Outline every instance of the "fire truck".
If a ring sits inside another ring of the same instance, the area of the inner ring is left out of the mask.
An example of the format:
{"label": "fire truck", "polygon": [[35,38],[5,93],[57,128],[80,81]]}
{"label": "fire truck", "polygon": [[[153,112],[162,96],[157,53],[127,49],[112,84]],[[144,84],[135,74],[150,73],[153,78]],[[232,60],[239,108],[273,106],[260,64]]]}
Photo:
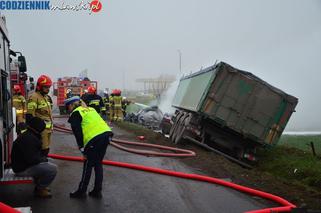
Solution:
{"label": "fire truck", "polygon": [[77,77],[64,77],[62,78],[58,78],[58,81],[53,83],[54,92],[54,96],[57,96],[57,101],[56,103],[59,108],[60,114],[66,114],[66,112],[64,104],[64,100],[70,96],[82,96],[90,85],[96,88],[97,91],[97,81],[90,81],[87,77],[83,78]]}
{"label": "fire truck", "polygon": [[6,26],[6,22],[5,17],[0,15],[0,67],[1,71],[0,88],[0,158],[0,184],[5,184],[26,183],[32,182],[32,179],[28,179],[20,178],[15,177],[10,167],[11,159],[11,152],[12,144],[16,137],[15,130],[15,112],[12,106],[12,97],[13,85],[16,84],[20,85],[22,90],[23,95],[26,96],[28,91],[27,84],[28,77],[26,73],[27,69],[25,57],[19,52],[16,52],[10,49],[10,44],[8,36],[8,32]]}
{"label": "fire truck", "polygon": [[34,79],[26,74],[26,65],[25,58],[22,54],[21,52],[14,52],[12,51],[10,55],[15,56],[19,55],[17,60],[15,59],[11,60],[10,67],[10,75],[11,87],[13,88],[14,85],[18,85],[20,86],[22,95],[27,99],[28,93],[30,91],[34,90]]}

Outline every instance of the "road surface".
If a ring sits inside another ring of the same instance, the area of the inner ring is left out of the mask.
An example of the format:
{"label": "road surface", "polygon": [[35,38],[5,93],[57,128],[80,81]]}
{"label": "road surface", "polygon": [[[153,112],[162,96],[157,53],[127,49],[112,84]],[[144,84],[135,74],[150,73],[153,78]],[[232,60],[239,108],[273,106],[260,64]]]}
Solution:
{"label": "road surface", "polygon": [[[177,213],[181,212],[188,213],[202,212],[207,213],[233,213],[242,212],[249,210],[259,209],[269,207],[252,197],[227,188],[211,184],[165,176],[161,175],[108,166],[104,166],[103,200],[98,200],[88,197],[84,200],[70,199],[69,193],[77,188],[79,182],[82,169],[82,163],[76,162],[57,160],[51,160],[58,165],[58,173],[56,178],[51,186],[53,198],[49,199],[41,199],[33,197],[33,185],[15,185],[1,186],[0,191],[0,201],[15,207],[31,206],[34,213],[42,213],[69,212],[67,213],[111,212],[164,213]],[[174,158],[146,157],[125,152],[109,146],[107,150],[107,154],[105,158],[109,160],[140,164],[155,167],[189,173],[200,173],[199,171],[195,171]],[[78,149],[73,135],[55,132],[53,135],[53,141],[51,153],[75,156],[80,156]],[[115,127],[113,129],[116,138],[130,138],[130,134]],[[93,173],[89,190],[92,188],[94,175]],[[65,119],[59,119],[59,123],[64,123]]]}

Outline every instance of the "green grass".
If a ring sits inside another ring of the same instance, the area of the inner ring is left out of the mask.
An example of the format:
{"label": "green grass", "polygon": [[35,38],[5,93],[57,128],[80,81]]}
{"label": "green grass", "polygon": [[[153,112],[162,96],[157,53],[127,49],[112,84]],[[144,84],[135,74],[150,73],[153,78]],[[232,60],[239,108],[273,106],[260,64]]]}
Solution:
{"label": "green grass", "polygon": [[286,181],[298,183],[298,184],[317,189],[321,187],[321,162],[320,158],[316,157],[309,153],[298,149],[284,146],[278,146],[268,150],[260,153],[260,159],[258,167],[258,170],[272,174],[275,176],[280,177]]}
{"label": "green grass", "polygon": [[315,135],[311,136],[305,135],[300,136],[294,135],[282,135],[278,144],[278,145],[282,146],[296,148],[305,151],[309,153],[312,153],[310,142],[313,142],[314,144],[315,150],[317,155],[321,156],[321,135]]}
{"label": "green grass", "polygon": [[[294,136],[284,135],[277,146],[267,150],[261,150],[258,154],[259,159],[260,159],[256,169],[261,172],[270,174],[285,182],[293,184],[305,190],[316,192],[321,188],[321,162],[320,157],[314,157],[311,153],[309,146],[304,145],[312,140],[315,144],[317,152],[321,153],[321,149],[320,145],[321,141],[321,136]],[[155,140],[159,137],[162,137],[158,134],[154,134],[149,130],[139,125],[126,122],[121,122],[116,124],[120,127],[130,131],[136,135],[144,135],[148,137],[148,139]]]}

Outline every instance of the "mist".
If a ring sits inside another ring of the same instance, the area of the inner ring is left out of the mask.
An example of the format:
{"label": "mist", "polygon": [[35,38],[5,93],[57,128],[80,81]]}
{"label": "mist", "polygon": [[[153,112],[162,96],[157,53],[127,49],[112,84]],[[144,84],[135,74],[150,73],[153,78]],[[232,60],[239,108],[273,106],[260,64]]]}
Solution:
{"label": "mist", "polygon": [[175,93],[177,88],[179,84],[179,78],[177,75],[176,79],[177,80],[171,83],[171,84],[165,92],[161,95],[160,102],[158,106],[164,114],[165,113],[174,113],[176,108],[172,107],[172,102],[175,96]]}
{"label": "mist", "polygon": [[[0,11],[6,17],[12,49],[21,52],[26,56],[29,74],[36,78],[43,74],[47,74],[55,80],[63,76],[77,76],[82,70],[87,69],[90,79],[99,81],[98,88],[139,89],[143,86],[135,81],[139,78],[153,78],[163,74],[180,74],[178,49],[182,54],[182,73],[188,74],[214,64],[216,60],[225,62],[237,68],[251,72],[276,87],[298,98],[299,103],[287,126],[287,130],[321,131],[321,113],[319,109],[321,102],[319,97],[321,73],[319,70],[321,65],[321,1],[317,0],[306,1],[298,0],[265,0],[261,1],[249,0],[236,1],[228,0],[153,0],[121,1],[103,1],[103,11],[89,15],[87,11]],[[64,2],[64,0],[52,0],[51,3]],[[166,103],[161,107],[166,109]]]}

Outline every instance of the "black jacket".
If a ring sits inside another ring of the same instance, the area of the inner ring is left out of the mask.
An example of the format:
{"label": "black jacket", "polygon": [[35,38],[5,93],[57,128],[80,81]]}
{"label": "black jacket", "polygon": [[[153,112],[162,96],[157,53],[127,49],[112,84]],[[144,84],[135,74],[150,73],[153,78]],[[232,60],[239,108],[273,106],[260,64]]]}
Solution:
{"label": "black jacket", "polygon": [[86,104],[88,106],[93,108],[99,113],[101,112],[101,108],[105,107],[104,106],[103,100],[102,100],[101,96],[100,96],[96,94],[85,94],[87,95],[83,95],[81,98]]}
{"label": "black jacket", "polygon": [[[81,125],[82,119],[82,118],[79,112],[77,111],[76,111],[72,113],[71,114],[68,120],[68,121],[71,125],[72,130],[75,136],[79,149],[82,148],[83,148],[83,134]],[[76,106],[75,110],[77,108]]]}
{"label": "black jacket", "polygon": [[31,119],[30,125],[27,131],[23,133],[14,141],[11,154],[12,164],[12,168],[15,173],[21,172],[32,166],[36,165],[42,162],[46,162],[47,158],[43,155],[42,150],[42,146],[41,137],[40,133],[45,129],[45,123],[39,118],[35,117]]}

